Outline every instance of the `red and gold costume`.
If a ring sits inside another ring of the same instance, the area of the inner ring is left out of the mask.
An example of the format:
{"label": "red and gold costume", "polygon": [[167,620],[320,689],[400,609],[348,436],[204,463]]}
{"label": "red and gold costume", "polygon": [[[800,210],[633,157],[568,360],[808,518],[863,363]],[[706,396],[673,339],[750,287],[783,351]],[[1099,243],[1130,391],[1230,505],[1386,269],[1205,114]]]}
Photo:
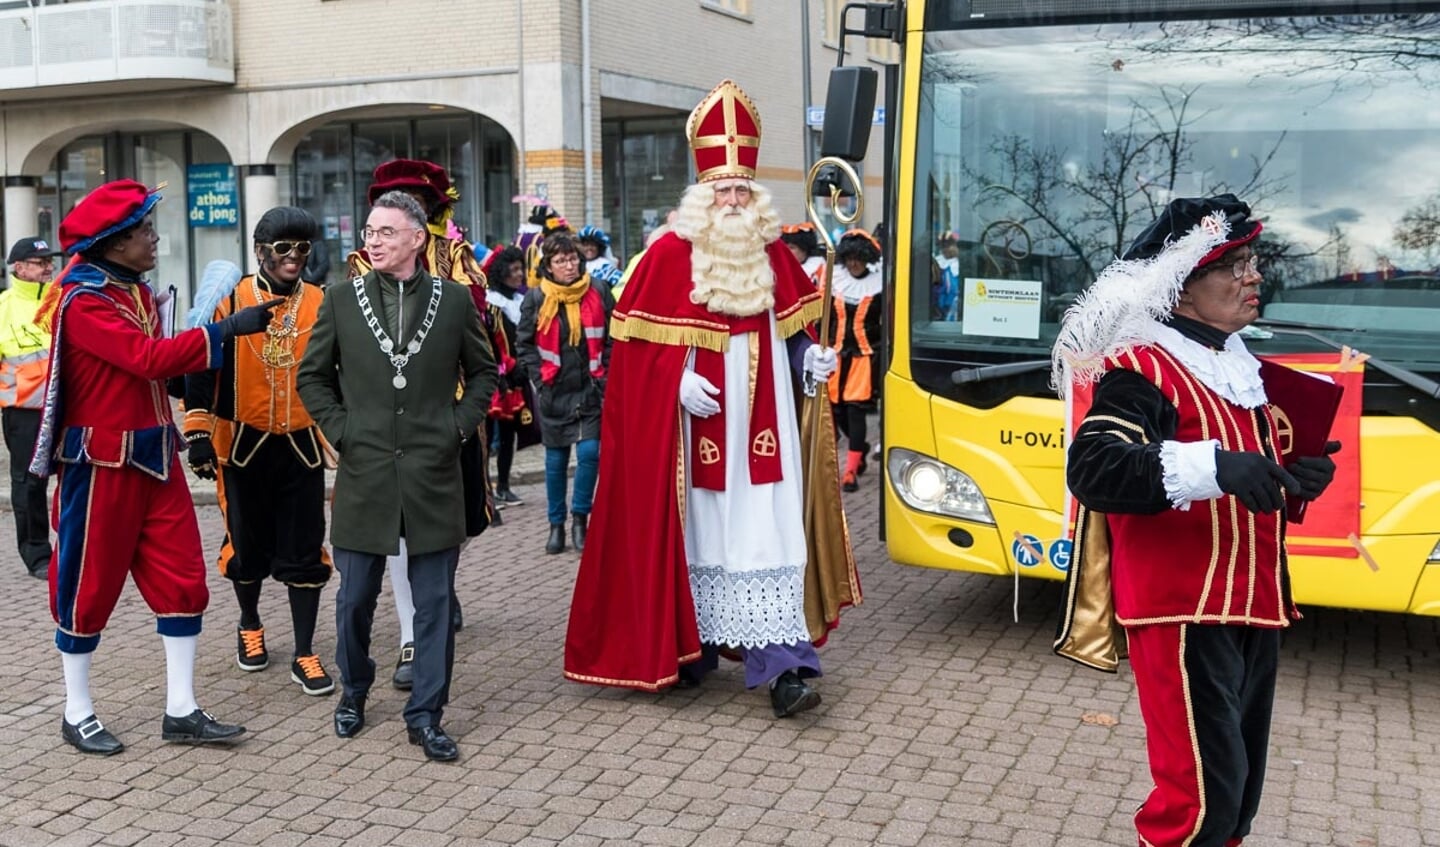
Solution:
{"label": "red and gold costume", "polygon": [[[564,676],[577,682],[651,690],[677,684],[693,663],[712,662],[717,648],[732,647],[744,656],[748,687],[820,672],[813,645],[822,643],[843,607],[860,601],[859,589],[835,479],[804,479],[802,439],[815,431],[797,412],[791,370],[814,344],[806,331],[821,313],[821,296],[786,246],[776,239],[763,247],[774,284],[772,305],[737,318],[692,301],[694,244],[676,232],[663,235],[646,250],[613,314],[611,355],[601,425],[599,488],[575,586],[565,646]],[[760,126],[753,104],[727,79],[692,114],[689,130],[700,181],[754,177]],[[678,400],[686,378],[711,382],[720,412],[697,416]],[[821,397],[810,407],[829,412]],[[801,503],[817,497],[810,512]]]}
{"label": "red and gold costume", "polygon": [[[1300,458],[1286,466],[1260,365],[1234,331],[1180,309],[1194,280],[1233,287],[1237,300],[1261,282],[1243,249],[1262,229],[1233,194],[1202,200],[1176,199],[1125,255],[1107,269],[1066,315],[1056,347],[1056,380],[1074,401],[1076,389],[1094,383],[1094,394],[1068,450],[1067,483],[1080,505],[1056,653],[1112,673],[1128,652],[1144,721],[1154,789],[1134,817],[1140,844],[1152,847],[1235,847],[1249,833],[1263,785],[1281,631],[1298,613],[1292,603],[1283,540],[1288,516],[1277,486],[1296,492],[1300,475],[1333,462]],[[1294,496],[1313,500],[1330,480],[1322,468],[1317,482]]]}
{"label": "red and gold costume", "polygon": [[[190,493],[178,459],[182,440],[172,418],[166,379],[217,366],[221,357],[221,331],[215,327],[188,330],[166,339],[152,289],[138,274],[78,256],[68,266],[38,319],[54,328],[44,417],[31,471],[44,477],[58,464],[59,482],[53,519],[58,538],[50,578],[52,613],[57,623],[56,642],[62,653],[92,653],[129,575],[157,617],[157,631],[166,636],[197,636],[208,600],[201,542]],[[77,254],[108,235],[141,223],[159,197],[137,183],[123,181],[98,188],[61,225],[61,243],[68,253]]]}

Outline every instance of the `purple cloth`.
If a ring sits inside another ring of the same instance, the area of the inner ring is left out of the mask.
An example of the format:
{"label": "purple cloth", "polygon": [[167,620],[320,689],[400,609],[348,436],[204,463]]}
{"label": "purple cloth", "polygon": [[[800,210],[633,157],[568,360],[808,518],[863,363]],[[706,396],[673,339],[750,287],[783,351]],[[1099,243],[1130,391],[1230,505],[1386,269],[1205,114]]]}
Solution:
{"label": "purple cloth", "polygon": [[786,339],[787,352],[789,357],[791,366],[797,377],[803,378],[804,372],[804,359],[806,351],[816,343],[804,332],[797,332]]}
{"label": "purple cloth", "polygon": [[[795,645],[771,644],[756,648],[733,648],[742,655],[745,668],[745,682],[747,689],[765,686],[785,672],[794,670],[802,679],[814,678],[822,675],[818,655],[810,641],[799,641]],[[692,684],[698,684],[705,674],[716,669],[718,665],[720,646],[706,643],[702,645],[702,658],[680,667],[680,676]]]}

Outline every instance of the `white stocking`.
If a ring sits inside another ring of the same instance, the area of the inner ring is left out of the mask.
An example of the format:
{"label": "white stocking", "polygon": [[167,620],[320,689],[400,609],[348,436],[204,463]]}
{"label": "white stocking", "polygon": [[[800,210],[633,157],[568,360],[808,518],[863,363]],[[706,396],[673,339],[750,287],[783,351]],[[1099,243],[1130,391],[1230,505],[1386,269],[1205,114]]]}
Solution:
{"label": "white stocking", "polygon": [[400,629],[400,641],[402,645],[414,641],[414,617],[415,611],[408,573],[408,555],[406,541],[402,536],[399,541],[399,555],[387,557],[387,563]]}
{"label": "white stocking", "polygon": [[93,653],[67,653],[61,652],[66,691],[65,720],[75,726],[94,713],[90,690],[90,670]]}
{"label": "white stocking", "polygon": [[187,717],[198,708],[195,698],[193,682],[198,636],[162,636],[166,655],[167,683],[167,697],[166,714],[172,717]]}

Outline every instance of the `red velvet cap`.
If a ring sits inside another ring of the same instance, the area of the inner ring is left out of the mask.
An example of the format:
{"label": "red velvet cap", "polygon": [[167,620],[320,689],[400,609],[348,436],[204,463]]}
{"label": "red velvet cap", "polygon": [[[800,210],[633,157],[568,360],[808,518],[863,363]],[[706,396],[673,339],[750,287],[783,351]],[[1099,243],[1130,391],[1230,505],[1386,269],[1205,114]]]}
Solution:
{"label": "red velvet cap", "polygon": [[397,159],[378,165],[373,174],[373,182],[368,191],[369,202],[373,204],[382,194],[394,190],[423,192],[430,197],[432,207],[429,211],[433,213],[448,206],[456,199],[449,176],[445,169],[431,162],[407,159]]}
{"label": "red velvet cap", "polygon": [[138,224],[160,199],[160,195],[138,182],[131,180],[118,180],[101,185],[82,198],[60,224],[59,237],[61,248],[67,253],[72,254],[83,251],[105,237]]}

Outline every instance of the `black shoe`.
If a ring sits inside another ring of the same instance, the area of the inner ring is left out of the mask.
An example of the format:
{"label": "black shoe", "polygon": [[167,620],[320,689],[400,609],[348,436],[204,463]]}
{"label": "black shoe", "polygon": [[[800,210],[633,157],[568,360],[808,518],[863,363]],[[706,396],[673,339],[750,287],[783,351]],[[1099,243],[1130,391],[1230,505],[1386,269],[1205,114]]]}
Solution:
{"label": "black shoe", "polygon": [[237,641],[236,664],[241,671],[252,672],[262,671],[268,667],[269,659],[265,643],[263,627],[252,629],[237,628]]}
{"label": "black shoe", "polygon": [[306,656],[298,656],[292,659],[291,679],[300,685],[305,695],[318,696],[327,694],[333,691],[335,687],[333,680],[324,669],[318,655],[311,654]]}
{"label": "black shoe", "polygon": [[169,742],[192,744],[213,744],[226,745],[236,743],[247,730],[242,726],[223,724],[202,709],[197,708],[191,714],[180,718],[165,715],[162,722],[162,739]]}
{"label": "black shoe", "polygon": [[572,527],[571,538],[574,549],[578,552],[582,552],[585,545],[588,528],[588,515],[584,514],[574,513],[572,516]]}
{"label": "black shoe", "polygon": [[514,506],[523,505],[524,501],[515,494],[509,489],[500,489],[496,491],[495,496],[497,503],[502,503],[507,506]]}
{"label": "black shoe", "polygon": [[102,725],[96,716],[92,714],[75,725],[71,724],[62,717],[62,739],[83,753],[109,756],[123,751],[124,745]]}
{"label": "black shoe", "polygon": [[803,681],[794,670],[782,673],[770,692],[772,704],[776,717],[787,717],[815,707],[821,702],[819,693]]}
{"label": "black shoe", "polygon": [[551,524],[545,550],[546,554],[559,554],[565,550],[565,528],[563,523],[561,524]]}
{"label": "black shoe", "polygon": [[413,686],[413,674],[414,642],[407,642],[402,645],[397,663],[392,679],[392,686],[399,690],[411,690]]}
{"label": "black shoe", "polygon": [[858,482],[855,477],[847,474],[842,483],[841,487],[842,491],[849,493],[858,491],[859,487]]}
{"label": "black shoe", "polygon": [[34,578],[48,581],[48,577],[49,561],[47,560],[37,563],[33,566],[27,568],[29,575]]}
{"label": "black shoe", "polygon": [[365,696],[353,697],[342,694],[334,712],[333,722],[336,735],[342,738],[350,738],[356,736],[365,726]]}
{"label": "black shoe", "polygon": [[427,758],[433,761],[455,761],[459,755],[458,747],[452,739],[438,726],[428,726],[424,727],[411,727],[407,729],[409,744],[421,746]]}
{"label": "black shoe", "polygon": [[464,626],[463,613],[457,599],[452,605],[451,623],[453,632],[458,633],[462,631]]}

